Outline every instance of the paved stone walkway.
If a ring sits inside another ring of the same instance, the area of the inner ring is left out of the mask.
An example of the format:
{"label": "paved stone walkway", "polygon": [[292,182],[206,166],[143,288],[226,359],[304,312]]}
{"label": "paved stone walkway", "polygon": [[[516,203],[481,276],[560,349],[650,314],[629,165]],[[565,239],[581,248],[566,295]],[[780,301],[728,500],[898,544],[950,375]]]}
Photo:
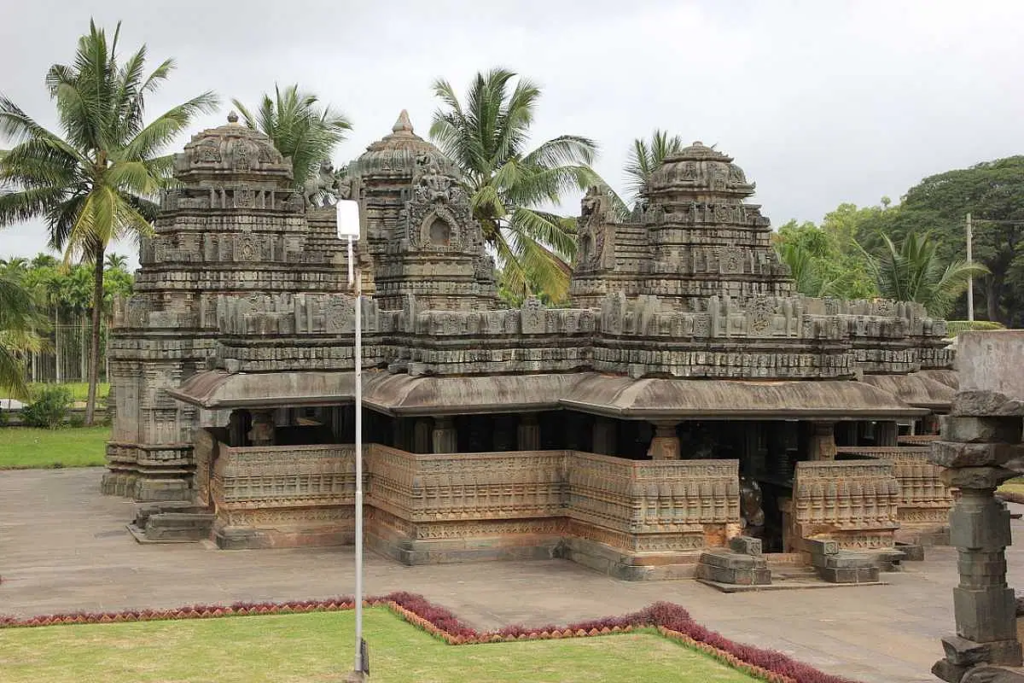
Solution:
{"label": "paved stone walkway", "polygon": [[[477,627],[486,628],[516,623],[534,624],[561,623],[633,611],[660,599],[683,604],[698,621],[740,642],[776,649],[829,672],[869,683],[933,681],[928,669],[941,655],[939,637],[953,630],[951,589],[956,583],[955,552],[949,548],[931,549],[926,563],[911,563],[905,573],[883,575],[892,585],[884,586],[724,595],[692,581],[633,583],[616,581],[566,561],[403,567],[369,553],[366,559],[367,591],[378,594],[398,590],[420,593],[448,607]],[[133,512],[133,503],[98,494],[101,469],[0,472],[0,613],[24,616],[78,610],[110,610],[238,601],[320,598],[352,593],[352,548],[221,552],[203,544],[139,545],[124,529]],[[1024,550],[1008,550],[1012,583],[1024,586]],[[1024,525],[1015,520],[1014,531],[1024,533]]]}

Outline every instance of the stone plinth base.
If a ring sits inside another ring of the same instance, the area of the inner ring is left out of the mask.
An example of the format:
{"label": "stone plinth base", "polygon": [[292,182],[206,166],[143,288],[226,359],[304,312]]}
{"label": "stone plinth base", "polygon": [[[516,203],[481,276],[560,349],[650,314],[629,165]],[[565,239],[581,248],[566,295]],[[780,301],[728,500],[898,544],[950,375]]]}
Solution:
{"label": "stone plinth base", "polygon": [[809,562],[814,568],[820,579],[832,583],[873,583],[879,581],[880,559],[877,553],[842,550],[837,542],[832,540],[804,539],[803,543],[805,551],[809,556]]}
{"label": "stone plinth base", "polygon": [[412,539],[380,525],[370,525],[366,528],[365,537],[366,547],[407,566],[507,560],[515,561],[559,558],[562,536],[555,534],[526,534],[483,536],[441,539]]}
{"label": "stone plinth base", "polygon": [[213,531],[213,540],[220,549],[229,550],[304,547],[322,547],[354,544],[355,535],[352,520],[334,522],[312,522],[301,524],[285,524],[262,527],[215,525]]}
{"label": "stone plinth base", "polygon": [[698,559],[701,551],[688,551],[664,553],[628,553],[599,542],[586,539],[569,537],[564,539],[561,546],[561,556],[589,568],[617,579],[630,581],[653,580],[668,580],[694,578]]}
{"label": "stone plinth base", "polygon": [[101,494],[126,497],[141,502],[188,501],[192,499],[192,491],[188,478],[150,478],[143,476],[136,472],[116,471],[109,471],[103,475],[101,482]]}
{"label": "stone plinth base", "polygon": [[215,517],[208,509],[196,507],[186,502],[165,502],[139,505],[134,522],[128,525],[129,530],[139,543],[159,543],[198,542],[209,538]]}
{"label": "stone plinth base", "polygon": [[771,574],[768,568],[766,559],[762,556],[742,554],[725,549],[713,549],[701,553],[696,570],[696,578],[718,583],[744,585],[771,585]]}

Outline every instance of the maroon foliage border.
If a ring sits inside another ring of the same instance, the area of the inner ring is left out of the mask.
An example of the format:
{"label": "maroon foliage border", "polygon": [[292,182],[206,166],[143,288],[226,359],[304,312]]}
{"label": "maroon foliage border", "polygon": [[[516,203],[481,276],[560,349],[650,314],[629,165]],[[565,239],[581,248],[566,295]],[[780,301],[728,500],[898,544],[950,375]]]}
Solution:
{"label": "maroon foliage border", "polygon": [[[478,631],[458,618],[448,609],[430,602],[422,596],[405,592],[367,598],[364,604],[387,607],[404,619],[452,645],[595,636],[627,632],[651,627],[666,637],[699,650],[733,667],[772,683],[854,683],[848,679],[833,676],[796,661],[779,652],[739,644],[696,623],[682,606],[666,602],[657,602],[639,611],[622,616],[578,622],[563,626],[548,625],[539,627],[512,625],[495,631]],[[175,609],[157,610],[152,609],[94,613],[81,612],[21,618],[0,615],[0,628],[211,618],[230,616],[336,611],[353,609],[354,603],[350,596],[331,599],[282,602],[237,602],[230,605],[193,605]]]}

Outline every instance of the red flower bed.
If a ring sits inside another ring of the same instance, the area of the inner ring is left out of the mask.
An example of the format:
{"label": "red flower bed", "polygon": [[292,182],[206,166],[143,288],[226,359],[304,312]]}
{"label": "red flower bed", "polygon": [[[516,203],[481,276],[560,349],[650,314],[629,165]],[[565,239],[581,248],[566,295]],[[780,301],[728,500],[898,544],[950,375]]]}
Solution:
{"label": "red flower bed", "polygon": [[[494,631],[480,632],[458,619],[450,610],[430,602],[421,596],[404,592],[395,592],[387,595],[367,598],[364,604],[385,606],[404,619],[452,645],[594,636],[635,631],[639,628],[653,628],[664,636],[706,653],[724,663],[771,683],[854,683],[847,679],[826,674],[778,652],[739,644],[694,622],[686,610],[677,604],[659,602],[630,614],[557,626],[529,627],[514,625]],[[81,612],[34,617],[23,619],[0,615],[0,628],[204,618],[214,618],[239,615],[280,614],[348,610],[355,604],[350,596],[324,600],[279,602],[237,602],[230,605],[197,605],[165,610],[129,610],[118,612],[89,613]]]}

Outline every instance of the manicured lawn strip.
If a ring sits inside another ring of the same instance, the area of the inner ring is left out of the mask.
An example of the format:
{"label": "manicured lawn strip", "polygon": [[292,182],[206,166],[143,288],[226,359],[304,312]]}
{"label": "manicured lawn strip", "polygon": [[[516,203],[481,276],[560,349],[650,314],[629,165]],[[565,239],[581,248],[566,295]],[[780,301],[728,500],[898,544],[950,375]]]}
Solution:
{"label": "manicured lawn strip", "polygon": [[[366,598],[366,604],[377,607],[384,606],[405,620],[450,645],[483,645],[502,642],[559,640],[627,633],[649,632],[653,627],[668,639],[690,647],[753,677],[771,683],[851,683],[848,679],[830,675],[796,661],[781,653],[736,643],[695,623],[681,606],[660,601],[637,612],[617,617],[609,617],[562,626],[525,627],[517,624],[497,631],[478,632],[445,608],[431,603],[420,595],[398,592],[384,596]],[[297,601],[278,603],[235,603],[231,605],[199,605],[167,610],[131,610],[101,613],[74,613],[32,617],[23,619],[0,615],[0,628],[47,628],[54,625],[113,624],[120,622],[148,622],[174,620],[211,619],[234,616],[332,612],[352,610],[352,598],[339,597],[326,600]]]}
{"label": "manicured lawn strip", "polygon": [[[170,681],[216,681],[220,683],[283,683],[337,680],[352,666],[354,612],[350,611],[212,619],[144,622],[0,630],[0,667],[5,682],[68,681],[115,683]],[[453,648],[408,624],[383,607],[365,610],[364,633],[370,646],[371,680],[385,682],[524,682],[667,681],[723,683],[748,683],[755,679],[694,650],[673,643],[651,630],[594,638],[524,641]]]}
{"label": "manicured lawn strip", "polygon": [[98,426],[87,428],[64,428],[52,430],[22,427],[0,427],[0,469],[11,469],[100,466],[104,464],[105,443],[110,439],[110,426]]}

